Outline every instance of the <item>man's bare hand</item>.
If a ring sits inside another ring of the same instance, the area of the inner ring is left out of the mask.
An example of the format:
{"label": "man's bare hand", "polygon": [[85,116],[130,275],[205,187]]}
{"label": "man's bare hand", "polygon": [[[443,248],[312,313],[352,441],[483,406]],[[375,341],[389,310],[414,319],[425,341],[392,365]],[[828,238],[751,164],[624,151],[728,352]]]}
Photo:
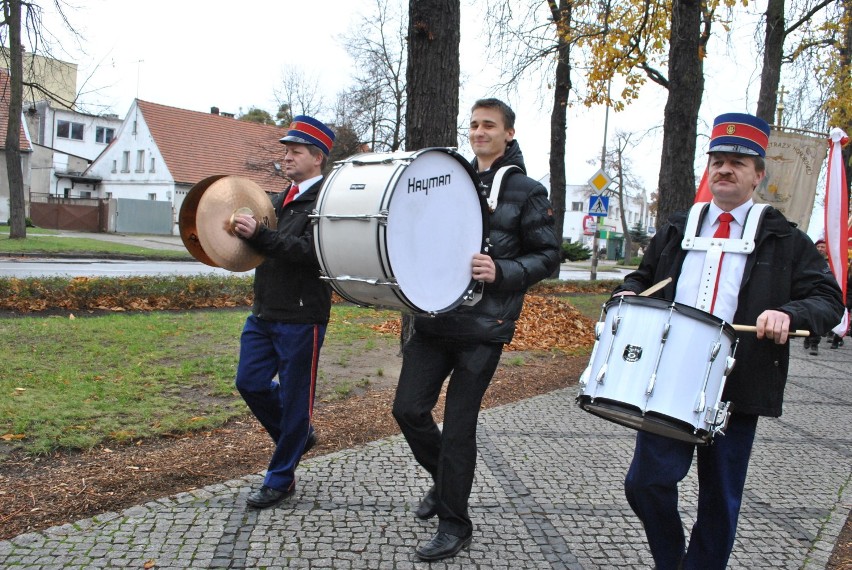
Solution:
{"label": "man's bare hand", "polygon": [[474,280],[492,283],[496,280],[496,267],[492,258],[484,254],[478,253],[473,256],[472,265],[472,276]]}
{"label": "man's bare hand", "polygon": [[257,220],[250,216],[242,214],[238,214],[234,218],[233,230],[236,235],[243,238],[249,238],[253,236],[257,229]]}
{"label": "man's bare hand", "polygon": [[788,341],[790,326],[790,318],[788,314],[780,311],[772,310],[766,310],[759,315],[756,321],[756,335],[758,339],[768,338],[774,340],[776,344],[784,344]]}

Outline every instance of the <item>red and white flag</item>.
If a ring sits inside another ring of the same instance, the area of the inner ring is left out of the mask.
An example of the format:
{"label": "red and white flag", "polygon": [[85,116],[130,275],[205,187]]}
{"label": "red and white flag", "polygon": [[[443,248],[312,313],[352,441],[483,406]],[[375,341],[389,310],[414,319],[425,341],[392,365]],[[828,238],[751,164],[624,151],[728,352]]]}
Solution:
{"label": "red and white flag", "polygon": [[[829,135],[829,157],[825,201],[825,216],[824,220],[825,236],[829,265],[838,283],[843,291],[843,298],[846,299],[848,260],[848,227],[847,223],[848,207],[848,201],[846,180],[841,148],[849,140],[845,132],[838,128],[831,128]],[[848,326],[848,312],[845,312],[842,321],[832,330],[839,335],[844,335]]]}

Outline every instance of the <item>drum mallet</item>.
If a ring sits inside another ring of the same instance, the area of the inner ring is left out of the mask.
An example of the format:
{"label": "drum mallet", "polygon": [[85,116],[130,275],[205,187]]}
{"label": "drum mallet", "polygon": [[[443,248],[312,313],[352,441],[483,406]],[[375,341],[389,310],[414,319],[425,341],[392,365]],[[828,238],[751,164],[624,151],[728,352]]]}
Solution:
{"label": "drum mallet", "polygon": [[650,287],[644,291],[638,294],[638,296],[649,296],[667,285],[673,280],[669,277],[665,279]]}
{"label": "drum mallet", "polygon": [[[734,324],[733,323],[732,327],[735,331],[742,332],[756,332],[758,327],[754,326]],[[787,336],[798,337],[807,337],[811,335],[810,331],[806,330],[797,330],[793,331],[789,331]]]}

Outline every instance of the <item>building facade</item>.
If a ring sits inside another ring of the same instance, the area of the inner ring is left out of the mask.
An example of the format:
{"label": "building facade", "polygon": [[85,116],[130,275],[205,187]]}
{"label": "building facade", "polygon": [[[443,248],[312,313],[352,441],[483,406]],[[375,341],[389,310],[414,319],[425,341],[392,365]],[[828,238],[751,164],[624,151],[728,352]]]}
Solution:
{"label": "building facade", "polygon": [[[622,220],[626,223],[629,232],[638,224],[650,235],[654,234],[655,218],[650,212],[650,205],[644,195],[632,196],[625,196],[623,212],[616,194],[604,193],[609,196],[609,206],[605,217],[589,216],[590,200],[595,194],[594,188],[587,184],[582,185],[566,185],[566,208],[562,233],[563,240],[572,243],[580,243],[589,248],[593,249],[594,231],[596,225],[598,233],[598,249],[605,249],[607,258],[616,259],[624,256],[624,232]],[[550,193],[550,175],[548,174],[539,180]]]}

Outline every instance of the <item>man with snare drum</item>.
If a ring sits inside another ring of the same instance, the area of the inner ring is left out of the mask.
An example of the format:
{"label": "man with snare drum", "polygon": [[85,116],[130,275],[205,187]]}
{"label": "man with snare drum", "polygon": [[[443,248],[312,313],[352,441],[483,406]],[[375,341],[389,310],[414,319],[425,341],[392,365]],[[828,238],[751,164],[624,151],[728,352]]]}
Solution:
{"label": "man with snare drum", "polygon": [[[485,283],[482,299],[473,306],[462,306],[434,317],[420,316],[415,318],[414,333],[403,349],[403,363],[393,408],[393,413],[418,463],[430,474],[433,484],[415,513],[419,519],[439,518],[437,535],[415,551],[420,559],[430,561],[452,557],[471,542],[473,527],[467,511],[476,463],[476,428],[481,401],[499,362],[504,344],[511,341],[527,288],[552,274],[559,265],[559,243],[550,204],[543,186],[525,175],[524,161],[514,134],[514,111],[498,99],[484,99],[474,103],[470,122],[469,139],[476,157],[471,163],[490,192],[494,207],[490,216],[490,248],[487,254],[475,254],[471,262],[472,278]],[[442,432],[435,423],[432,412],[448,374],[449,378]],[[503,182],[499,186],[493,183],[499,171]],[[503,166],[514,166],[513,172],[501,171]]]}
{"label": "man with snare drum", "polygon": [[289,190],[274,197],[273,204],[277,218],[277,228],[273,230],[247,215],[235,215],[234,232],[266,257],[255,273],[253,307],[242,332],[236,387],[251,410],[272,438],[275,446],[262,486],[248,494],[247,505],[260,509],[273,506],[295,492],[295,470],[302,456],[316,441],[311,425],[318,360],[330,314],[331,287],[320,279],[320,269],[315,254],[310,216],[315,207],[323,178],[322,173],[335,137],[330,128],[314,118],[303,115],[295,117],[282,141],[286,149],[282,165],[286,174],[293,182]]}
{"label": "man with snare drum", "polygon": [[[614,294],[637,294],[670,277],[674,281],[653,295],[701,309],[735,325],[755,325],[755,333],[740,333],[735,365],[727,380],[721,400],[730,402],[729,422],[724,434],[714,438],[710,445],[697,445],[699,490],[697,515],[687,547],[678,506],[678,484],[688,473],[697,444],[644,431],[637,432],[634,456],[624,482],[627,501],[643,523],[656,569],[725,569],[734,541],[747,470],[759,416],[780,417],[789,361],[789,333],[802,328],[822,334],[841,320],[844,307],[839,287],[810,239],[773,208],[754,205],[752,194],[765,175],[764,159],[770,130],[767,122],[748,114],[728,113],[715,119],[709,147],[708,178],[713,200],[708,204],[696,204],[689,214],[673,214],[648,245],[639,268],[625,278]],[[724,249],[722,254],[689,245],[709,237],[753,243],[751,253],[738,253]],[[743,236],[744,229],[755,228],[753,236]]]}

